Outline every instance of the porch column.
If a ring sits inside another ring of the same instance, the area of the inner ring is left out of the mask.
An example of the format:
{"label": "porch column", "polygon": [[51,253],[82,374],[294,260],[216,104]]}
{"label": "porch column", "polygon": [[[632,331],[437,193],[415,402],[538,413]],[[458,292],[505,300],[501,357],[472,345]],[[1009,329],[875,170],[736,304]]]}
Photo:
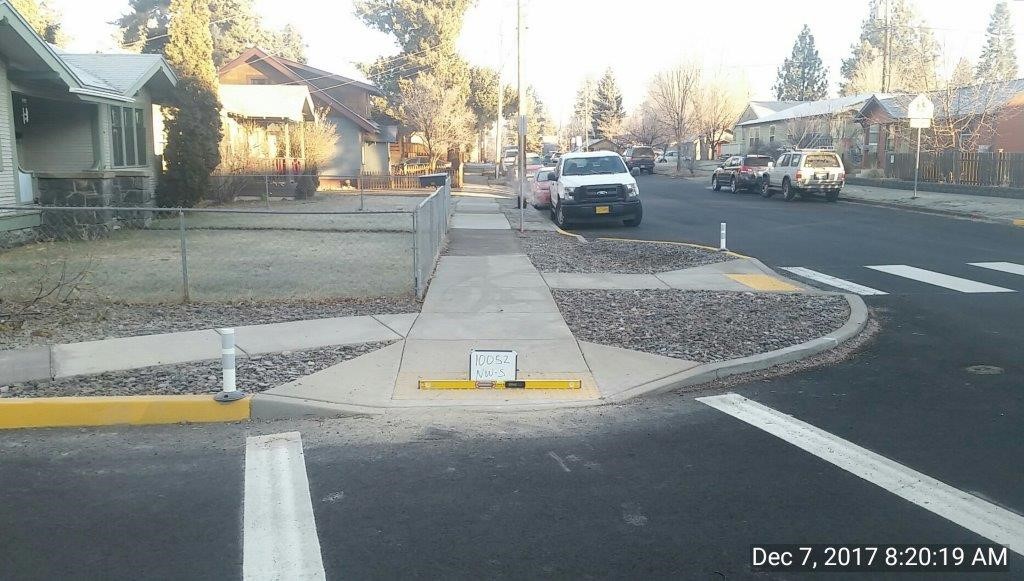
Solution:
{"label": "porch column", "polygon": [[284,123],[285,133],[285,157],[286,175],[291,176],[292,172],[291,163],[291,148],[290,127],[290,123]]}
{"label": "porch column", "polygon": [[306,173],[306,150],[305,129],[306,127],[304,123],[299,126],[300,132],[300,155],[302,166],[301,173]]}

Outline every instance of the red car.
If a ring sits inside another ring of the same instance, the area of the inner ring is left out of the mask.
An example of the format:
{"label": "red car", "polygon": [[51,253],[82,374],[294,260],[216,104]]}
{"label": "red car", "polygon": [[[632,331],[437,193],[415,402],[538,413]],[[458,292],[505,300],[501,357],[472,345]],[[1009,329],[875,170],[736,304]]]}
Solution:
{"label": "red car", "polygon": [[549,178],[554,168],[550,167],[540,168],[536,173],[535,176],[530,182],[531,202],[534,208],[540,209],[550,207],[551,201],[551,182]]}

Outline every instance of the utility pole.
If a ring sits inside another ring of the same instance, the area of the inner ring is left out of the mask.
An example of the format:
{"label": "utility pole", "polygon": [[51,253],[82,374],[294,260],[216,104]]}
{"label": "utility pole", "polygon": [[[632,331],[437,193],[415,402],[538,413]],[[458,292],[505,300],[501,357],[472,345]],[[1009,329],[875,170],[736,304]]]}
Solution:
{"label": "utility pole", "polygon": [[517,72],[518,94],[518,168],[520,219],[520,232],[524,232],[525,208],[526,160],[526,113],[524,109],[525,95],[525,86],[523,80],[523,64],[522,60],[523,42],[523,25],[522,0],[517,0]]}

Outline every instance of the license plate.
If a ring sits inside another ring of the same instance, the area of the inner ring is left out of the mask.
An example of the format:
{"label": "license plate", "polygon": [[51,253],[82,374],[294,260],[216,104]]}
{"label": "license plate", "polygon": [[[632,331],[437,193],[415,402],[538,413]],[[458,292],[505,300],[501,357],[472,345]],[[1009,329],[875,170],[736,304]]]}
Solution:
{"label": "license plate", "polygon": [[609,214],[610,212],[610,207],[608,206],[598,206],[595,208],[596,214]]}

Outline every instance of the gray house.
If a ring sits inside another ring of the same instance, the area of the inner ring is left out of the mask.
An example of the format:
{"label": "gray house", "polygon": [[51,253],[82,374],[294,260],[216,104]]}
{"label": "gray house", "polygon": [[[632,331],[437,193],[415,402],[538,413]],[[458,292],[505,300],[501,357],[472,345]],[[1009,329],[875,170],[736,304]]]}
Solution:
{"label": "gray house", "polygon": [[45,43],[9,3],[0,0],[0,206],[39,206],[40,210],[0,210],[0,245],[33,238],[33,229],[42,223],[42,207],[49,205],[98,206],[151,205],[159,165],[153,153],[153,105],[168,103],[177,79],[161,56],[136,54],[66,54]]}
{"label": "gray house", "polygon": [[240,85],[305,85],[318,111],[326,110],[328,119],[336,126],[339,137],[334,158],[328,167],[321,167],[322,182],[331,178],[352,178],[365,173],[388,174],[390,169],[389,144],[397,140],[396,128],[379,124],[371,120],[371,97],[381,95],[380,91],[368,82],[325,71],[269,54],[257,48],[251,48],[221,68],[218,73],[221,86]]}

